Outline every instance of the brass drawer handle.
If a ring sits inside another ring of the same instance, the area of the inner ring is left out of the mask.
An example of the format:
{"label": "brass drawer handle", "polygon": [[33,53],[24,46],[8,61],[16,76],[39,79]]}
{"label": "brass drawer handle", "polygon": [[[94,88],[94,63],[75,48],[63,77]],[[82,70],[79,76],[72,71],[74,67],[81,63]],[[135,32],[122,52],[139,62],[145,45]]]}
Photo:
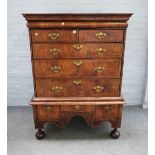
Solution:
{"label": "brass drawer handle", "polygon": [[75,104],[74,109],[77,111],[81,110],[81,106],[80,105],[76,105]]}
{"label": "brass drawer handle", "polygon": [[111,111],[112,109],[112,105],[104,105],[103,107],[105,111]]}
{"label": "brass drawer handle", "polygon": [[73,61],[73,62],[77,67],[81,65],[83,62],[80,60],[76,60],[78,61]]}
{"label": "brass drawer handle", "polygon": [[59,54],[61,50],[56,48],[52,48],[54,49],[50,49],[50,52],[55,56]]}
{"label": "brass drawer handle", "polygon": [[105,53],[106,51],[106,49],[101,48],[97,48],[99,49],[96,49],[96,53],[99,55],[101,55]]}
{"label": "brass drawer handle", "polygon": [[76,44],[72,46],[77,50],[83,49],[81,48],[84,47],[80,44]]}
{"label": "brass drawer handle", "polygon": [[80,85],[81,83],[81,81],[79,80],[73,80],[73,84],[76,85]]}
{"label": "brass drawer handle", "polygon": [[45,106],[44,109],[45,110],[48,112],[53,111],[53,107],[49,106]]}
{"label": "brass drawer handle", "polygon": [[98,67],[95,67],[96,72],[101,73],[105,68],[101,66],[96,66]]}
{"label": "brass drawer handle", "polygon": [[101,92],[104,88],[104,87],[97,85],[99,86],[94,86],[93,88],[97,93]]}
{"label": "brass drawer handle", "polygon": [[96,32],[96,37],[101,40],[105,38],[107,35],[107,33],[103,32],[98,32],[97,34]]}
{"label": "brass drawer handle", "polygon": [[52,89],[51,89],[53,92],[58,94],[59,93],[63,90],[63,88],[58,86],[54,86],[56,87],[52,87]]}
{"label": "brass drawer handle", "polygon": [[48,35],[52,40],[56,40],[60,35],[61,34],[54,32],[49,33]]}
{"label": "brass drawer handle", "polygon": [[51,66],[51,71],[55,73],[57,73],[62,70],[62,68],[58,66],[53,66],[52,68]]}

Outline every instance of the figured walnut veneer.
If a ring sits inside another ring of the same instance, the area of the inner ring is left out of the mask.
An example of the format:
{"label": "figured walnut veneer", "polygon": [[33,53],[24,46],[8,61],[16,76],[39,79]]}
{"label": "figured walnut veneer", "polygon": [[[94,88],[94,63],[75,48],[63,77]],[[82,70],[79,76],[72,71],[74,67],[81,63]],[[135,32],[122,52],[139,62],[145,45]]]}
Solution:
{"label": "figured walnut veneer", "polygon": [[123,98],[121,95],[121,88],[123,68],[125,43],[127,23],[128,19],[132,14],[125,13],[123,14],[118,14],[109,13],[105,14],[23,14],[27,21],[27,26],[29,30],[31,53],[32,66],[34,86],[34,96],[31,101],[33,109],[35,128],[39,129],[36,135],[39,140],[45,136],[44,131],[41,131],[45,123],[52,123],[59,127],[63,127],[70,121],[72,117],[79,116],[83,117],[90,126],[94,127],[105,121],[109,121],[114,129],[111,133],[112,138],[118,138],[120,134],[117,130],[121,125],[121,120],[123,104],[125,103]]}

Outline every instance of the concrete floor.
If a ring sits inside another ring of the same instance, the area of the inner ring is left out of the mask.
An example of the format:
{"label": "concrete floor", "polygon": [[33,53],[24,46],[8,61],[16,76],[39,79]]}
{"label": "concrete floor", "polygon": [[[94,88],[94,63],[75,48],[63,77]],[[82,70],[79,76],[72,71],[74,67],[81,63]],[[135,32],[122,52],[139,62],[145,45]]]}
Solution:
{"label": "concrete floor", "polygon": [[147,151],[148,147],[147,142],[148,142],[147,115],[147,110],[143,110],[138,107],[125,107],[123,114],[122,126],[119,130],[121,134],[120,139],[114,140],[109,137],[109,133],[111,130],[109,123],[102,123],[99,127],[92,129],[85,123],[83,119],[77,117],[73,119],[67,127],[63,129],[59,129],[50,124],[47,125],[45,130],[46,134],[46,138],[40,141],[36,140],[35,135],[36,130],[34,128],[33,122],[32,111],[31,107],[8,107],[8,155],[147,155]]}

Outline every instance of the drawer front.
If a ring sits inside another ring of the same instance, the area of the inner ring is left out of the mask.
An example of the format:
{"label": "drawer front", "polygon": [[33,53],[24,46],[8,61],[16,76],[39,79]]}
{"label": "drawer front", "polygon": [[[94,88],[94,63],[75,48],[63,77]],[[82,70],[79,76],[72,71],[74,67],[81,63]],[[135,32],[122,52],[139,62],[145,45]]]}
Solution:
{"label": "drawer front", "polygon": [[123,42],[123,30],[106,30],[100,29],[102,30],[80,30],[79,33],[79,41],[82,42]]}
{"label": "drawer front", "polygon": [[41,121],[50,121],[59,120],[59,106],[53,105],[52,106],[46,105],[38,105],[37,108],[38,120]]}
{"label": "drawer front", "polygon": [[117,117],[118,109],[118,105],[97,105],[99,106],[95,106],[95,114],[96,120],[115,120]]}
{"label": "drawer front", "polygon": [[76,42],[78,38],[77,35],[77,31],[75,30],[58,30],[53,29],[49,30],[31,30],[31,33],[32,41],[43,41],[58,42]]}
{"label": "drawer front", "polygon": [[100,96],[101,97],[108,96],[106,97],[115,96],[119,96],[120,94],[120,79],[79,79],[75,78],[77,79],[59,79],[61,80],[55,79],[37,79],[36,82],[36,93],[38,97],[80,97],[87,97],[91,96],[96,97]]}
{"label": "drawer front", "polygon": [[62,105],[64,106],[60,106],[61,110],[61,111],[70,112],[90,112],[94,110],[94,106],[90,105]]}
{"label": "drawer front", "polygon": [[65,77],[92,77],[99,77],[114,78],[118,78],[120,77],[121,69],[121,60],[119,59],[113,59],[95,60],[77,59],[72,59],[68,60],[34,60],[34,68],[35,76],[39,78],[40,77],[49,77],[53,78],[58,77],[58,78]]}
{"label": "drawer front", "polygon": [[33,44],[33,59],[46,59],[65,58],[122,58],[123,50],[124,49],[123,44],[119,43],[96,43],[88,44],[90,43],[70,44],[57,44],[53,43],[55,44]]}

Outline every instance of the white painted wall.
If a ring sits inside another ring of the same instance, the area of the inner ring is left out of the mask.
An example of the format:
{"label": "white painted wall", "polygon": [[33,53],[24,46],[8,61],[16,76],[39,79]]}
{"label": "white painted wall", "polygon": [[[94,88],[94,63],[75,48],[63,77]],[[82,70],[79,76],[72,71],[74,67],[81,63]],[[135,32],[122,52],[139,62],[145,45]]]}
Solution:
{"label": "white painted wall", "polygon": [[138,105],[143,103],[145,92],[146,84],[146,80],[147,48],[147,0],[73,0],[58,0],[54,1],[50,0],[8,0],[8,106],[21,105],[27,105],[33,93],[32,77],[29,47],[28,31],[26,27],[26,22],[20,13],[70,13],[68,12],[77,13],[105,13],[109,12],[114,13],[135,13],[130,20],[128,29],[127,34],[127,38],[124,69],[123,87],[122,92],[126,100],[128,105]]}

